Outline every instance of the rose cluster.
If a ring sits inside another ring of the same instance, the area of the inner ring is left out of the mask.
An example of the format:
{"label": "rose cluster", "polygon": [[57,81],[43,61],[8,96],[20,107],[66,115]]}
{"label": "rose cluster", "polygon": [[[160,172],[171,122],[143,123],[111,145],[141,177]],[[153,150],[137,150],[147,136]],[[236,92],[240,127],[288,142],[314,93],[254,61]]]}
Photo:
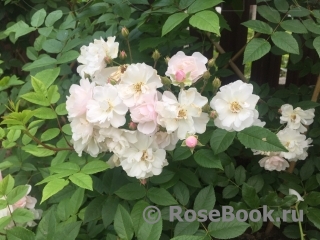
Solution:
{"label": "rose cluster", "polygon": [[110,152],[114,154],[107,163],[112,166],[120,166],[126,171],[128,175],[140,179],[144,179],[161,173],[163,167],[167,165],[166,150],[173,150],[179,140],[183,140],[192,135],[204,133],[209,119],[208,113],[203,112],[202,108],[208,103],[208,99],[200,94],[195,87],[184,88],[190,86],[202,77],[203,73],[207,71],[206,64],[208,60],[201,53],[195,53],[191,56],[186,56],[183,52],[179,52],[169,60],[166,74],[171,80],[173,84],[182,87],[177,97],[170,91],[158,91],[163,85],[160,77],[154,68],[143,63],[121,65],[116,67],[110,65],[117,56],[119,43],[115,42],[115,37],[109,37],[107,41],[102,40],[95,40],[87,46],[81,47],[81,54],[78,58],[80,65],[77,70],[81,77],[80,85],[71,85],[70,94],[67,98],[66,107],[72,131],[72,141],[76,152],[80,155],[84,151],[95,157],[102,152]]}
{"label": "rose cluster", "polygon": [[293,105],[285,104],[281,106],[279,113],[281,111],[280,123],[286,124],[286,127],[278,132],[277,135],[280,141],[286,148],[289,152],[264,152],[256,151],[256,154],[262,154],[266,156],[259,161],[260,166],[265,168],[267,170],[271,171],[275,170],[280,171],[284,170],[290,166],[288,162],[300,160],[305,160],[308,155],[307,150],[311,145],[312,141],[309,137],[308,140],[304,134],[307,130],[306,126],[310,125],[313,121],[315,109],[302,110],[300,107],[293,109]]}
{"label": "rose cluster", "polygon": [[[31,185],[26,185],[28,186],[28,190],[26,194],[19,200],[15,203],[4,208],[0,210],[0,218],[6,217],[7,216],[11,216],[14,211],[18,209],[23,208],[27,209],[32,212],[34,216],[34,220],[39,220],[42,216],[42,212],[44,212],[40,209],[35,209],[35,206],[37,202],[37,199],[28,195],[29,194],[31,190]],[[19,223],[11,221],[6,227],[6,229],[8,229],[19,225]],[[36,226],[36,222],[32,220],[23,225],[23,227],[27,226],[32,227]],[[6,197],[7,196],[2,196],[0,199],[5,201]],[[0,170],[0,181],[2,181],[2,175]]]}
{"label": "rose cluster", "polygon": [[[164,166],[168,165],[166,157],[166,150],[174,150],[178,141],[183,140],[182,144],[192,149],[197,145],[201,145],[197,139],[197,135],[205,132],[209,117],[208,103],[213,110],[210,114],[216,126],[229,131],[240,131],[253,125],[262,127],[266,124],[258,119],[259,115],[256,106],[260,96],[253,94],[253,86],[239,80],[222,87],[209,103],[207,98],[203,96],[192,84],[208,75],[207,65],[208,59],[198,52],[193,53],[191,57],[180,51],[168,60],[168,67],[165,73],[167,77],[161,78],[157,73],[156,69],[143,63],[125,64],[113,67],[114,59],[118,57],[119,43],[115,42],[115,37],[109,37],[106,42],[102,39],[81,47],[81,53],[77,60],[81,65],[76,69],[81,77],[80,85],[73,84],[70,88],[70,94],[67,98],[66,106],[72,132],[72,141],[75,150],[80,157],[83,151],[95,157],[101,152],[112,152],[113,155],[108,162],[111,167],[120,166],[125,170],[128,175],[142,180],[161,173]],[[278,136],[281,141],[288,149],[289,153],[268,153],[266,158],[261,160],[260,164],[270,170],[277,164],[282,167],[276,166],[277,171],[288,164],[282,157],[295,161],[306,157],[306,150],[311,140],[305,140],[305,136],[300,134],[305,128],[302,124],[307,125],[312,122],[313,112],[299,109],[292,110],[289,106],[283,105],[281,122],[288,122],[288,128],[279,132]],[[162,79],[169,81],[172,85],[180,87],[176,97],[173,91],[164,90]]]}

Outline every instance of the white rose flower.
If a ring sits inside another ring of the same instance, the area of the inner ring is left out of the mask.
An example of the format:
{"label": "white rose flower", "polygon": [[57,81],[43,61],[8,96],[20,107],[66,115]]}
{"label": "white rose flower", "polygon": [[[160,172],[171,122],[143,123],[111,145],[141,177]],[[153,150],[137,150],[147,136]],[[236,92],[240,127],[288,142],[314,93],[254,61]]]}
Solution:
{"label": "white rose flower", "polygon": [[217,111],[218,117],[214,119],[215,125],[220,128],[224,129],[228,131],[240,131],[255,124],[260,124],[257,120],[258,113],[255,107],[259,98],[259,96],[252,94],[253,90],[252,84],[243,83],[241,80],[238,80],[222,87],[221,87],[219,92],[214,96],[210,103],[211,108]]}
{"label": "white rose flower", "polygon": [[275,170],[278,171],[282,171],[289,167],[289,163],[286,160],[279,156],[273,155],[274,156],[269,156],[262,158],[259,162],[260,166],[265,168],[267,170],[271,171]]}
{"label": "white rose flower", "polygon": [[181,89],[177,100],[173,93],[166,91],[163,93],[162,100],[156,103],[156,109],[158,113],[158,117],[157,121],[161,126],[166,128],[167,132],[170,133],[177,131],[177,135],[180,140],[185,139],[188,134],[203,133],[206,129],[206,125],[209,121],[209,117],[207,113],[202,113],[202,107],[208,102],[207,98],[202,96],[198,93],[196,88],[190,88],[186,90]]}
{"label": "white rose flower", "polygon": [[155,134],[155,140],[157,143],[159,147],[159,148],[170,151],[174,150],[179,139],[177,136],[176,132],[169,133],[160,131]]}
{"label": "white rose flower", "polygon": [[125,124],[126,120],[125,115],[128,109],[124,104],[121,99],[118,95],[118,92],[116,87],[110,84],[105,84],[107,85],[94,87],[92,100],[89,101],[87,105],[87,115],[86,117],[89,122],[103,124],[103,127],[109,127],[111,123],[112,127],[119,127]]}
{"label": "white rose flower", "polygon": [[70,121],[75,118],[80,116],[86,113],[87,109],[86,107],[88,102],[88,101],[92,99],[92,95],[93,89],[95,85],[94,83],[90,83],[88,79],[81,79],[80,82],[80,86],[75,84],[71,85],[70,90],[69,88],[70,96],[67,96],[66,107],[67,112],[68,110],[68,118]]}
{"label": "white rose flower", "polygon": [[123,101],[127,107],[132,107],[143,102],[143,95],[155,92],[157,88],[162,87],[163,85],[160,78],[157,74],[156,70],[149,66],[144,63],[140,63],[136,64],[132,64],[128,66],[124,72],[121,77],[121,81],[118,87],[119,94]]}
{"label": "white rose flower", "polygon": [[120,156],[121,165],[130,177],[135,177],[138,179],[144,179],[150,177],[154,175],[158,175],[161,173],[164,166],[168,165],[166,157],[166,151],[163,149],[159,149],[157,145],[154,140],[154,136],[148,136],[141,133],[137,133],[137,142],[129,145],[131,146]]}
{"label": "white rose flower", "polygon": [[297,130],[302,133],[306,132],[307,128],[303,125],[309,125],[313,122],[314,114],[315,109],[302,110],[300,107],[293,109],[293,106],[289,104],[285,104],[281,106],[281,112],[282,116],[280,118],[280,123],[287,123],[287,127],[291,129]]}
{"label": "white rose flower", "polygon": [[97,71],[101,71],[106,65],[106,59],[112,59],[117,57],[118,51],[119,43],[115,42],[115,37],[108,37],[107,43],[101,38],[100,40],[94,39],[94,43],[90,43],[89,46],[82,46],[80,49],[81,53],[79,57],[77,58],[78,62],[84,64],[77,67],[77,71],[83,78],[87,74],[91,76]]}
{"label": "white rose flower", "polygon": [[168,68],[165,75],[171,78],[172,84],[178,86],[182,83],[186,86],[190,86],[191,84],[196,82],[203,74],[207,69],[205,65],[208,61],[208,59],[198,52],[193,53],[192,56],[186,56],[184,52],[180,51],[173,56],[172,56],[168,62]]}
{"label": "white rose flower", "polygon": [[310,139],[306,139],[305,135],[301,134],[296,130],[291,129],[289,128],[285,128],[277,133],[277,135],[281,143],[285,146],[288,151],[289,152],[282,152],[281,151],[280,156],[285,158],[291,161],[303,160],[308,156],[307,152],[307,148],[311,146],[309,144],[313,141]]}

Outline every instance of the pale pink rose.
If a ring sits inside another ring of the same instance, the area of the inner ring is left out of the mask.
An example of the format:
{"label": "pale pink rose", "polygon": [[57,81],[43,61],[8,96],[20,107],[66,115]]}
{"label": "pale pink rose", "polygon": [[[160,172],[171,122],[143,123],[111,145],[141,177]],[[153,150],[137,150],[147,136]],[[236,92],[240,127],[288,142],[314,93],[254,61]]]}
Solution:
{"label": "pale pink rose", "polygon": [[267,170],[271,171],[275,170],[278,171],[282,171],[289,167],[289,163],[283,158],[279,156],[269,156],[262,158],[259,162],[260,166],[263,167]]}
{"label": "pale pink rose", "polygon": [[155,132],[157,128],[157,113],[155,109],[155,103],[158,99],[157,95],[157,91],[153,93],[143,95],[143,99],[142,103],[130,108],[130,115],[132,119],[133,122],[138,123],[137,127],[138,131],[139,131],[145,134],[151,134]]}
{"label": "pale pink rose", "polygon": [[13,208],[15,209],[20,208],[24,208],[26,206],[26,202],[27,200],[25,195],[24,197],[20,199],[20,200],[13,204]]}
{"label": "pale pink rose", "polygon": [[197,145],[198,141],[198,139],[194,136],[189,136],[186,140],[186,146],[190,147],[188,148],[193,148]]}
{"label": "pale pink rose", "polygon": [[90,83],[88,79],[81,79],[80,82],[80,86],[75,84],[71,85],[69,92],[70,92],[70,96],[67,96],[66,107],[66,108],[68,112],[68,116],[69,120],[71,120],[82,115],[86,113],[86,108],[88,101],[92,99],[92,94],[94,86],[94,83]]}
{"label": "pale pink rose", "polygon": [[168,62],[168,68],[165,75],[170,77],[173,85],[178,85],[183,82],[185,86],[189,86],[200,78],[207,69],[205,65],[208,61],[208,59],[198,52],[193,53],[192,56],[186,56],[184,52],[179,51],[176,55],[172,56]]}
{"label": "pale pink rose", "polygon": [[129,125],[129,129],[132,130],[136,130],[137,128],[137,124],[133,122],[130,122]]}

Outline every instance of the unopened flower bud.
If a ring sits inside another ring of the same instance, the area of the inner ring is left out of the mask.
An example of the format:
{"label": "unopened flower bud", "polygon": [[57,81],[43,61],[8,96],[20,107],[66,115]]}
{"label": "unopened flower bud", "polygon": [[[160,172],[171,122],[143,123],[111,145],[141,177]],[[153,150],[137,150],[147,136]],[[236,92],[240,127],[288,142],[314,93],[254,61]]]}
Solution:
{"label": "unopened flower bud", "polygon": [[166,63],[167,65],[170,59],[170,57],[168,56],[165,58],[164,59]]}
{"label": "unopened flower bud", "polygon": [[207,113],[210,112],[211,108],[209,104],[208,103],[206,104],[202,107],[202,111]]}
{"label": "unopened flower bud", "polygon": [[107,55],[104,59],[107,64],[111,64],[113,61],[111,60],[113,59],[108,56]]}
{"label": "unopened flower bud", "polygon": [[121,33],[124,38],[127,38],[129,34],[129,30],[125,27],[124,26],[121,30]]}
{"label": "unopened flower bud", "polygon": [[146,185],[147,181],[147,179],[140,179],[140,183],[143,185]]}
{"label": "unopened flower bud", "polygon": [[210,117],[210,118],[214,119],[218,117],[218,115],[216,111],[214,109],[212,112],[211,110]]}
{"label": "unopened flower bud", "polygon": [[209,71],[205,71],[207,72],[204,72],[203,77],[206,81],[207,80],[209,79],[211,75]]}
{"label": "unopened flower bud", "polygon": [[183,70],[178,70],[175,75],[175,80],[178,82],[183,82],[185,79],[186,75]]}
{"label": "unopened flower bud", "polygon": [[137,124],[131,121],[129,124],[129,129],[132,130],[136,130],[137,128]]}
{"label": "unopened flower bud", "polygon": [[215,78],[212,83],[213,88],[216,90],[221,86],[221,82],[219,78]]}
{"label": "unopened flower bud", "polygon": [[153,52],[152,57],[154,60],[155,61],[157,61],[161,56],[161,55],[157,49]]}
{"label": "unopened flower bud", "polygon": [[208,63],[208,67],[210,68],[214,66],[215,66],[215,58],[214,60],[213,58],[209,60]]}
{"label": "unopened flower bud", "polygon": [[121,51],[119,55],[119,57],[122,61],[123,60],[127,58],[127,55],[125,51]]}
{"label": "unopened flower bud", "polygon": [[188,146],[190,148],[194,148],[197,144],[198,143],[198,139],[194,136],[189,136],[185,141],[186,146]]}
{"label": "unopened flower bud", "polygon": [[168,77],[160,77],[161,79],[162,84],[168,86],[169,84],[170,86],[172,82],[171,81]]}
{"label": "unopened flower bud", "polygon": [[282,110],[281,109],[282,108],[278,109],[278,113],[282,114]]}

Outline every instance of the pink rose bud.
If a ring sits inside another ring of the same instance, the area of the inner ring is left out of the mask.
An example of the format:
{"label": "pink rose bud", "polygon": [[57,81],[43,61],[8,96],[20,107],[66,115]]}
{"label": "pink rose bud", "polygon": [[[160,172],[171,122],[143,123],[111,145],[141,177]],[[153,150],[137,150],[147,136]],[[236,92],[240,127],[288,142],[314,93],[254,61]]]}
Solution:
{"label": "pink rose bud", "polygon": [[137,124],[131,121],[129,124],[129,129],[132,130],[136,130],[137,128]]}
{"label": "pink rose bud", "polygon": [[140,179],[140,183],[143,185],[146,185],[147,181],[147,179]]}
{"label": "pink rose bud", "polygon": [[210,118],[215,119],[218,115],[216,111],[211,111],[210,116]]}
{"label": "pink rose bud", "polygon": [[122,59],[123,60],[127,58],[127,55],[125,51],[121,51],[120,53],[120,57],[119,55],[120,59]]}
{"label": "pink rose bud", "polygon": [[198,139],[194,136],[189,136],[186,140],[186,146],[190,147],[188,148],[193,148],[197,145],[198,141]]}
{"label": "pink rose bud", "polygon": [[185,78],[186,75],[185,74],[182,70],[178,70],[175,74],[175,78],[177,82],[183,82]]}
{"label": "pink rose bud", "polygon": [[111,64],[112,62],[112,58],[111,58],[108,56],[107,55],[104,59],[107,64]]}

